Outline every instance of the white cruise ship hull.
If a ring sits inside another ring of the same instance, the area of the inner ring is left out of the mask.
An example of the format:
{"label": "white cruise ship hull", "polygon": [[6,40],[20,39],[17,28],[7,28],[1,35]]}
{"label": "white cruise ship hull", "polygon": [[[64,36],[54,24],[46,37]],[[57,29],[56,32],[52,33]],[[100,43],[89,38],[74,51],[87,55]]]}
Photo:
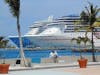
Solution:
{"label": "white cruise ship hull", "polygon": [[[26,36],[36,47],[40,47],[45,48],[43,47],[48,48],[73,48],[71,47],[75,48],[73,47],[78,47],[78,43],[77,45],[76,41],[72,41],[72,38],[76,38],[80,36],[83,37],[85,33],[83,32],[72,32],[74,33],[68,32],[70,33],[63,33],[59,35],[55,34],[57,35],[34,35]],[[100,46],[99,42],[100,42],[99,38],[98,40],[94,35],[94,43],[95,47],[99,47]],[[91,38],[91,34],[89,31],[88,36],[88,38],[92,39]],[[90,49],[91,46],[91,43],[87,43],[87,45]],[[84,43],[81,43],[81,47],[84,47]]]}
{"label": "white cruise ship hull", "polygon": [[53,48],[60,47],[66,47],[71,45],[70,40],[70,39],[65,37],[59,36],[28,36],[28,39],[30,39],[30,41],[34,43],[34,45],[38,46],[36,47],[40,47],[44,48],[44,47],[48,48],[53,47]]}

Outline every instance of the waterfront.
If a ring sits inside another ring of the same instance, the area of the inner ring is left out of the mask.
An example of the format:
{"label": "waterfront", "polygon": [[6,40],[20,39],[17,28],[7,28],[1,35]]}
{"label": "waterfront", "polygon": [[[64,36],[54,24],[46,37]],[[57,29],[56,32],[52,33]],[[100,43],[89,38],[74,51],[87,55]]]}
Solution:
{"label": "waterfront", "polygon": [[[32,63],[40,63],[41,62],[41,58],[49,58],[49,53],[50,55],[51,50],[24,50],[25,56],[26,58],[30,58],[32,61]],[[2,57],[6,59],[19,58],[20,58],[20,52],[19,54],[20,50],[18,49],[10,49],[12,50],[8,49],[0,49],[0,53],[1,57],[0,55],[1,59]],[[56,50],[60,58],[60,56],[73,56],[74,55],[75,56],[79,56],[80,54],[80,52],[74,52],[71,50]],[[85,56],[88,55],[88,56],[92,55],[92,52],[85,52],[81,53]],[[99,55],[100,55],[100,52],[97,52],[94,54]]]}

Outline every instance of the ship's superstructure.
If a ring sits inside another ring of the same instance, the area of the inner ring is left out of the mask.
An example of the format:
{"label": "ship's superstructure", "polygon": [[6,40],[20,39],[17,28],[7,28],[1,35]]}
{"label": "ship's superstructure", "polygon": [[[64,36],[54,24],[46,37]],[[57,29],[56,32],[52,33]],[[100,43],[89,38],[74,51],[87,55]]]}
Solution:
{"label": "ship's superstructure", "polygon": [[[31,26],[30,27],[30,31],[27,33],[22,37],[23,39],[23,46],[26,48],[30,47],[32,48],[36,47],[47,48],[64,48],[77,47],[77,45],[75,41],[73,42],[71,42],[72,38],[76,38],[80,36],[83,37],[85,36],[86,31],[85,29],[81,29],[77,31],[75,30],[80,28],[84,26],[80,24],[75,25],[77,24],[74,24],[80,20],[79,16],[73,15],[68,15],[70,16],[65,16],[55,19],[53,19],[53,16],[51,16],[47,19],[49,20],[40,21],[36,22]],[[97,35],[94,35],[94,41],[95,47],[99,47],[100,46],[99,42],[100,44],[100,40],[96,37],[100,37],[96,34],[99,34],[98,30],[99,31],[100,31],[98,27],[97,33],[96,31],[95,34]],[[10,38],[13,42],[17,44],[18,48],[19,46],[18,37],[10,37]],[[88,38],[92,39],[91,38],[91,32],[88,32],[87,34]],[[91,43],[87,43],[87,46],[90,47],[91,45]],[[85,27],[87,26],[89,25],[85,25]]]}

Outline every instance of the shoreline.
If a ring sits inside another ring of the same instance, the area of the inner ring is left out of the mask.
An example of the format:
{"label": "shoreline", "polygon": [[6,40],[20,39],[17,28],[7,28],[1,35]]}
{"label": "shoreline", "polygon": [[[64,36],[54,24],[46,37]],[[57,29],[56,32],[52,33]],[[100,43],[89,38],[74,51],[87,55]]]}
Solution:
{"label": "shoreline", "polygon": [[[69,49],[61,48],[23,48],[23,50],[28,51],[26,50],[31,51],[36,51],[41,50],[39,51],[46,50],[66,50],[74,52],[81,52],[79,51],[86,52],[92,52],[92,49],[83,49],[83,47],[80,51],[77,47],[77,49],[73,48],[75,49],[67,48]],[[20,50],[20,48],[0,48],[0,50],[4,50],[2,49],[7,50]],[[100,52],[100,49],[95,49],[96,52]]]}

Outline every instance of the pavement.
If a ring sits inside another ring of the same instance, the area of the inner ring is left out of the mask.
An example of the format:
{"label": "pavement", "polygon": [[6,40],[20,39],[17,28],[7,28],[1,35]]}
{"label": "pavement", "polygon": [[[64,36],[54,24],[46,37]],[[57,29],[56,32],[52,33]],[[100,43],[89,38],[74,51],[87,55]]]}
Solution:
{"label": "pavement", "polygon": [[[4,75],[100,75],[100,65],[95,65],[97,66],[93,65],[93,66],[89,66],[86,68],[72,67],[56,68],[52,68],[44,69],[34,69],[28,70],[24,70],[16,71],[18,70],[14,71],[9,71],[9,73]],[[5,74],[0,74],[3,75]]]}
{"label": "pavement", "polygon": [[80,75],[100,75],[100,65],[98,66],[93,66],[85,68],[75,68],[67,69],[69,68],[65,69],[62,69],[62,71],[69,72],[76,73]]}
{"label": "pavement", "polygon": [[1,75],[29,75],[27,74],[32,75],[100,75],[100,62],[97,62],[93,63],[95,62],[90,62],[89,64],[88,62],[87,68],[78,68],[80,67],[76,64],[74,62],[71,66],[71,64],[37,64],[36,66],[36,64],[32,67],[22,67],[18,66],[14,67],[10,67],[10,72],[9,70],[8,74],[0,74]]}
{"label": "pavement", "polygon": [[24,71],[26,70],[22,71],[12,71],[7,74],[4,75],[78,75],[80,74],[70,72],[62,71],[52,70],[48,70],[44,69],[46,70],[43,69],[41,70],[28,70]]}

